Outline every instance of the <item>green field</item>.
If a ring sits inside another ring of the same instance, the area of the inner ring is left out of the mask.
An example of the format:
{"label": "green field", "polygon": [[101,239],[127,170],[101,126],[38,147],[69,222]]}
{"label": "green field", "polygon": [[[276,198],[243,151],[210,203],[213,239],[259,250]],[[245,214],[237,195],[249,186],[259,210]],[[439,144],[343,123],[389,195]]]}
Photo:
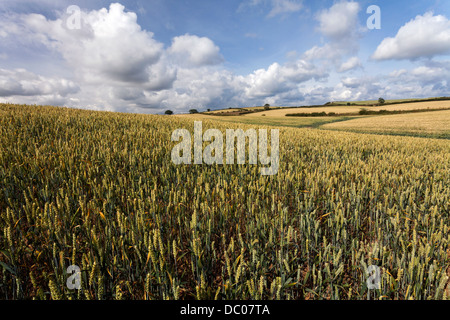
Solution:
{"label": "green field", "polygon": [[[367,300],[449,299],[450,295],[450,151],[448,140],[363,134],[314,128],[316,119],[300,119],[308,128],[280,127],[280,168],[276,176],[260,176],[260,165],[176,165],[171,162],[172,132],[183,127],[192,132],[195,117],[143,115],[88,111],[63,108],[0,104],[0,299],[65,299],[264,299],[322,299]],[[237,123],[202,115],[203,129],[215,128],[219,130],[261,128],[261,123]],[[72,264],[81,268],[81,290],[67,289],[67,268]],[[370,265],[379,266],[381,273],[380,289],[368,291],[367,272]]]}

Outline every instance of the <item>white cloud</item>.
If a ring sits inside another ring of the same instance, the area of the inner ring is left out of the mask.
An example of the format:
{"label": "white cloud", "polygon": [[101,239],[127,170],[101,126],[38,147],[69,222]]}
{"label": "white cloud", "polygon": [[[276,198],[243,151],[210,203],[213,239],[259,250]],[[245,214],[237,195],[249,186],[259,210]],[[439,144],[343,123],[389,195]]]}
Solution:
{"label": "white cloud", "polygon": [[340,83],[334,87],[330,100],[335,100],[339,99],[346,100],[374,100],[383,97],[386,99],[399,99],[407,97],[414,98],[424,98],[440,96],[447,96],[450,91],[450,61],[433,61],[433,60],[424,65],[416,67],[410,70],[404,69],[394,70],[387,75],[381,74],[369,76],[349,77],[342,78]]}
{"label": "white cloud", "polygon": [[79,87],[74,82],[64,79],[43,77],[23,69],[8,70],[4,69],[0,69],[0,97],[23,96],[50,95],[54,94],[56,92],[62,97],[79,92]]}
{"label": "white cloud", "polygon": [[434,16],[430,11],[422,16],[420,14],[414,19],[410,21],[400,28],[395,38],[389,37],[383,40],[376,50],[372,57],[374,60],[403,59],[416,59],[422,57],[429,57],[446,54],[450,53],[450,22],[445,16],[439,15]]}
{"label": "white cloud", "polygon": [[237,76],[224,68],[220,48],[209,38],[186,34],[173,38],[172,44],[167,48],[153,38],[153,33],[141,29],[133,12],[126,12],[121,4],[111,4],[109,9],[94,10],[82,13],[82,29],[72,30],[66,26],[65,15],[55,21],[38,14],[23,15],[9,21],[15,32],[9,36],[24,39],[24,43],[30,42],[43,44],[55,53],[60,55],[68,66],[78,89],[71,91],[63,87],[54,86],[45,90],[25,91],[12,82],[4,85],[4,96],[7,89],[10,96],[27,94],[39,101],[40,97],[52,92],[58,95],[59,102],[71,106],[117,111],[143,112],[142,108],[157,110],[171,109],[178,113],[193,107],[200,109],[206,106],[238,106],[261,103],[261,99],[268,99],[272,101],[292,101],[297,97],[302,100],[299,86],[310,79],[320,79],[327,76],[325,69],[319,69],[310,62],[300,59],[294,59],[283,65],[275,63],[265,69],[260,69],[246,76]]}
{"label": "white cloud", "polygon": [[442,68],[436,68],[424,66],[421,66],[416,68],[411,71],[411,74],[418,77],[427,78],[433,78],[437,77],[448,76],[448,71]]}
{"label": "white cloud", "polygon": [[[141,28],[134,13],[126,11],[121,4],[113,4],[107,9],[82,12],[83,21],[81,30],[71,30],[66,26],[64,14],[53,20],[38,14],[14,15],[10,16],[0,15],[0,48],[24,48],[30,51],[37,48],[43,64],[28,71],[21,69],[0,69],[0,100],[10,102],[68,105],[96,110],[135,112],[159,112],[170,109],[178,113],[193,108],[197,109],[259,105],[266,103],[273,105],[294,105],[326,102],[334,100],[392,98],[403,94],[416,96],[449,92],[450,68],[448,63],[427,60],[424,66],[417,65],[414,69],[393,71],[389,76],[360,77],[358,72],[353,72],[351,77],[328,77],[331,71],[345,72],[362,68],[357,50],[360,31],[357,16],[359,6],[354,2],[340,2],[318,14],[319,29],[327,40],[320,46],[315,46],[304,53],[289,52],[286,56],[287,63],[274,63],[246,75],[237,75],[227,69],[219,48],[211,39],[188,34],[175,37],[167,48],[155,39],[152,33]],[[253,0],[253,5],[265,5],[266,13],[274,11],[274,15],[301,10],[300,1]],[[10,59],[15,50],[8,50],[4,59]],[[43,70],[51,64],[51,70]],[[56,69],[59,75],[51,74]],[[247,33],[247,37],[258,36]]]}
{"label": "white cloud", "polygon": [[[65,23],[65,16],[55,20],[50,20],[42,15],[36,14],[19,15],[5,20],[9,26],[6,37],[22,39],[24,46],[36,43],[44,44],[52,51],[62,56],[69,69],[80,88],[76,95],[66,99],[65,103],[91,106],[100,105],[105,109],[114,110],[122,105],[151,107],[156,109],[158,100],[152,92],[168,90],[172,88],[177,76],[177,66],[169,58],[162,43],[155,40],[152,33],[141,29],[133,12],[125,12],[124,7],[118,3],[110,5],[109,10],[105,8],[88,12],[82,12],[82,28],[78,30],[71,30]],[[208,39],[199,39],[201,43],[193,43],[194,46],[199,44],[201,48],[208,47]],[[37,90],[32,91],[28,90],[27,94],[44,95],[48,93]],[[26,93],[20,91],[16,84],[16,94],[20,96]],[[65,88],[55,87],[52,89],[57,93]],[[6,94],[5,87],[2,92]],[[67,96],[62,93],[61,97]]]}
{"label": "white cloud", "polygon": [[362,67],[360,59],[357,57],[352,57],[349,59],[340,66],[338,70],[340,72],[344,72],[352,70],[357,68],[361,68]]}
{"label": "white cloud", "polygon": [[322,11],[318,14],[317,19],[319,22],[319,31],[331,40],[342,40],[348,38],[352,38],[356,29],[355,27],[358,23],[358,13],[360,10],[360,5],[356,2],[340,2],[335,4],[330,8]]}
{"label": "white cloud", "polygon": [[274,63],[266,69],[260,69],[245,77],[244,83],[246,83],[245,92],[248,98],[261,98],[268,97],[292,90],[298,87],[299,84],[312,79],[319,79],[328,76],[324,70],[319,69],[311,63],[301,59],[299,60],[282,65]]}
{"label": "white cloud", "polygon": [[357,88],[359,87],[361,83],[360,84],[360,79],[356,78],[344,78],[343,80],[342,78],[342,83],[345,87],[350,88]]}
{"label": "white cloud", "polygon": [[379,97],[384,95],[384,89],[386,84],[381,83],[379,78],[375,76],[365,76],[361,77],[344,77],[341,82],[336,85],[331,93],[330,92],[329,99],[332,101],[342,101],[369,100],[378,99]]}
{"label": "white cloud", "polygon": [[407,73],[407,70],[405,69],[401,69],[399,70],[395,70],[390,73],[389,72],[389,76],[393,78],[397,78]]}
{"label": "white cloud", "polygon": [[47,37],[45,43],[62,54],[64,58],[76,72],[77,76],[87,81],[102,82],[106,80],[110,82],[136,83],[145,85],[150,80],[150,76],[156,72],[150,68],[158,62],[163,52],[163,45],[155,40],[152,33],[142,30],[137,23],[136,13],[124,11],[125,7],[117,3],[113,3],[108,10],[104,8],[100,10],[82,14],[83,24],[81,30],[70,30],[66,25],[64,19],[48,20],[43,16],[34,14],[24,16],[23,20],[33,31],[39,35]]}
{"label": "white cloud", "polygon": [[322,46],[315,46],[308,50],[303,54],[304,59],[309,61],[310,60],[318,60],[322,59],[330,61],[331,60],[339,60],[344,53],[340,46],[335,44],[333,44],[327,43]]}
{"label": "white cloud", "polygon": [[361,63],[357,57],[349,57],[347,61],[342,61],[349,55],[355,56],[359,49],[358,41],[361,34],[362,29],[359,24],[358,15],[360,8],[359,4],[355,2],[344,2],[340,1],[329,8],[321,11],[315,16],[319,24],[317,30],[326,37],[328,41],[324,44],[320,46],[315,46],[305,52],[303,56],[305,60],[311,61],[316,60],[321,60],[321,63],[328,68],[334,67],[338,72],[345,72],[360,67]]}
{"label": "white cloud", "polygon": [[411,70],[402,69],[391,72],[390,77],[404,84],[415,85],[423,87],[436,85],[436,89],[438,90],[441,95],[448,95],[448,93],[442,92],[442,83],[446,87],[446,83],[450,83],[450,62],[446,61],[438,62],[432,61],[426,65],[419,66]]}
{"label": "white cloud", "polygon": [[16,69],[12,70],[0,69],[0,97],[3,102],[30,104],[53,105],[65,105],[71,95],[78,93],[80,89],[77,84],[67,79],[55,77],[44,77],[33,73],[23,69]]}
{"label": "white cloud", "polygon": [[188,67],[198,67],[208,65],[215,65],[222,62],[223,58],[220,54],[220,49],[209,38],[186,34],[186,35],[176,37],[173,39],[171,47],[168,48],[167,52],[176,60],[177,64]]}

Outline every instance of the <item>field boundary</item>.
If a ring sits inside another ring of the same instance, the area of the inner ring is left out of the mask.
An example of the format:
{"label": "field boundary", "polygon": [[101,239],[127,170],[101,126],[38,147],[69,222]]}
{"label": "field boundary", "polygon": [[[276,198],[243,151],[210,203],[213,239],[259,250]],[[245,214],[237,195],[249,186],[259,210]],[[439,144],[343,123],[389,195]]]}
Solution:
{"label": "field boundary", "polygon": [[398,114],[419,113],[424,112],[441,111],[450,110],[450,108],[423,109],[407,110],[381,110],[375,111],[362,108],[358,113],[343,113],[337,114],[333,112],[325,113],[327,112],[316,112],[308,114],[309,113],[304,113],[286,114],[285,117],[322,117],[331,116],[335,117],[344,116],[371,115],[393,115]]}
{"label": "field boundary", "polygon": [[327,131],[331,131],[346,132],[360,134],[366,134],[382,136],[398,136],[418,138],[436,139],[443,140],[450,140],[450,133],[437,134],[429,133],[418,133],[398,131],[384,132],[379,132],[375,131],[371,132],[362,130],[354,129],[347,129],[327,128],[323,128],[321,125],[315,128],[317,129]]}
{"label": "field boundary", "polygon": [[[450,97],[437,97],[435,98],[417,99],[401,101],[393,100],[390,103],[388,99],[384,104],[377,103],[379,102],[373,103],[359,103],[347,101],[348,102],[328,102],[322,105],[315,105],[293,106],[281,107],[271,106],[269,110],[265,110],[262,106],[251,107],[233,108],[230,109],[238,109],[238,111],[225,111],[229,109],[221,109],[209,111],[201,112],[199,113],[208,115],[219,116],[236,116],[253,113],[257,113],[280,109],[289,109],[312,108],[330,107],[334,106],[339,107],[346,106],[355,106],[368,107],[385,106],[403,104],[415,103],[426,102],[449,101]],[[259,108],[261,109],[250,110],[248,108]],[[222,110],[224,112],[216,112]]]}

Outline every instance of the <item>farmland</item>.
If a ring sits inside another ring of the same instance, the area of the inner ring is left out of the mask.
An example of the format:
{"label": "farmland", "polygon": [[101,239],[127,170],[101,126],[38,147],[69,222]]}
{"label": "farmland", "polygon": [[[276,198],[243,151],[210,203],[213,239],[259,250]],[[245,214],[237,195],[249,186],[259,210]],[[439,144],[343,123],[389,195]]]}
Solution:
{"label": "farmland", "polygon": [[[99,112],[61,108],[0,104],[0,261],[1,273],[0,298],[5,299],[298,299],[444,299],[450,296],[450,150],[448,140],[375,135],[308,128],[280,127],[280,168],[277,176],[260,176],[257,165],[174,165],[170,159],[172,131],[179,128],[193,129],[193,116],[180,117]],[[263,125],[237,123],[200,115],[204,129],[259,128]],[[81,270],[81,290],[71,290],[66,287],[68,265],[78,265]],[[379,290],[367,290],[366,273],[370,264],[381,268],[381,286]]]}
{"label": "farmland", "polygon": [[287,108],[289,107],[265,111],[261,113],[250,113],[243,116],[248,117],[259,117],[263,114],[268,117],[282,117],[288,114],[307,113],[318,113],[323,112],[328,113],[332,112],[336,114],[351,114],[356,115],[361,109],[365,108],[372,111],[378,111],[382,110],[393,111],[405,111],[422,110],[445,109],[450,109],[450,100],[445,101],[439,101],[421,102],[397,104],[385,105],[371,107],[361,106],[328,106],[309,108],[311,107]]}
{"label": "farmland", "polygon": [[[410,136],[449,139],[450,135],[450,101],[427,101],[372,107],[352,106],[334,106],[291,108],[278,108],[252,113],[230,116],[226,115],[225,110],[219,112],[215,115],[209,113],[189,114],[178,115],[177,117],[188,118],[192,120],[207,119],[225,122],[259,125],[276,126],[300,128],[310,128],[375,134],[398,135],[406,135]],[[361,112],[365,111],[368,115]]]}
{"label": "farmland", "polygon": [[177,115],[177,117],[191,119],[191,121],[208,119],[208,120],[224,122],[246,124],[262,126],[277,126],[286,127],[305,128],[318,127],[324,124],[353,119],[357,117],[280,117],[273,116],[265,117],[257,117],[235,116],[213,116],[206,114],[196,114],[190,115]]}
{"label": "farmland", "polygon": [[[447,97],[442,97],[440,98],[436,98],[416,99],[412,98],[408,99],[391,99],[385,100],[386,105],[387,104],[394,104],[411,103],[422,102],[445,101],[450,99]],[[379,103],[379,101],[377,100],[365,100],[361,101],[336,101],[331,104],[336,105],[346,105],[350,103],[350,104],[355,105],[375,105]]]}
{"label": "farmland", "polygon": [[393,115],[373,117],[367,117],[355,119],[348,121],[325,124],[321,128],[328,129],[335,129],[347,131],[378,133],[382,134],[413,135],[427,135],[431,137],[438,137],[450,139],[450,110],[448,111],[443,111],[416,113],[410,114]]}

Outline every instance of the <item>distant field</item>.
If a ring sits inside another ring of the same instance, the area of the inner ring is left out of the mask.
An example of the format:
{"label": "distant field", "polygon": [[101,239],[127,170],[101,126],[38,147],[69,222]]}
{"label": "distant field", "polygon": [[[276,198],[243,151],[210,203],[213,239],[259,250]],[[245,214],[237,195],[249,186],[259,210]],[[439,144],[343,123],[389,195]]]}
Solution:
{"label": "distant field", "polygon": [[267,111],[259,113],[251,113],[242,116],[247,117],[260,117],[264,115],[267,117],[285,117],[287,114],[302,113],[327,112],[325,113],[334,112],[337,114],[342,113],[352,113],[357,112],[363,107],[335,107],[337,106],[331,107],[327,107],[323,107],[311,108],[285,108]]}
{"label": "distant field", "polygon": [[228,113],[240,111],[246,111],[244,110],[251,111],[262,110],[265,108],[263,107],[257,106],[259,107],[254,107],[236,108],[223,109],[208,111],[202,113],[205,114],[213,114],[224,113]]}
{"label": "distant field", "polygon": [[375,107],[359,106],[329,106],[310,108],[286,108],[271,110],[259,113],[251,113],[242,116],[247,117],[261,117],[264,113],[266,117],[283,117],[288,114],[303,113],[311,113],[324,112],[328,113],[333,112],[337,114],[348,114],[352,113],[356,114],[363,108],[373,111],[385,110],[396,111],[416,110],[423,109],[433,109],[450,108],[450,101],[432,101],[428,102],[423,102],[403,104],[399,104],[379,106]]}
{"label": "distant field", "polygon": [[[419,99],[415,98],[407,99],[397,99],[385,100],[386,105],[387,104],[406,103],[410,103],[414,101],[417,102],[432,102],[436,100],[440,100],[444,101],[449,98],[445,97],[437,97],[435,98],[431,98]],[[331,103],[334,105],[347,105],[347,103],[349,103],[359,105],[368,105],[379,104],[378,100],[364,100],[362,101],[336,101]]]}
{"label": "distant field", "polygon": [[[338,106],[311,108],[288,108],[278,109],[238,116],[219,116],[203,114],[190,114],[176,115],[184,118],[217,120],[223,122],[241,123],[251,125],[260,125],[285,127],[308,128],[318,128],[349,131],[364,133],[375,133],[395,135],[406,135],[441,138],[450,138],[450,101],[433,101],[427,102],[391,105],[376,107],[365,107],[365,109],[375,111],[384,110],[399,111],[449,108],[449,110],[408,114],[365,116],[342,116],[346,114],[356,114],[364,107],[360,106]],[[286,117],[286,114],[299,113],[312,113],[314,112],[335,112],[338,116],[312,117]]]}
{"label": "distant field", "polygon": [[315,117],[286,117],[286,114],[295,113],[334,112],[338,115],[353,113],[358,113],[364,106],[336,106],[317,108],[287,108],[271,110],[252,114],[248,114],[240,116],[217,116],[201,114],[185,115],[178,115],[181,117],[187,117],[195,119],[209,119],[224,122],[240,123],[250,125],[260,125],[285,127],[308,128],[318,128],[357,132],[360,133],[373,133],[395,135],[405,135],[449,139],[450,137],[450,101],[432,101],[426,102],[392,105],[376,107],[364,107],[369,110],[377,111],[382,110],[392,110],[403,111],[407,110],[434,109],[449,108],[449,110],[406,114],[374,116],[337,116]]}
{"label": "distant field", "polygon": [[230,109],[213,110],[211,111],[205,112],[205,114],[211,114],[222,113],[235,112],[241,110],[237,108],[232,108]]}
{"label": "distant field", "polygon": [[329,117],[331,116],[323,117],[277,117],[273,116],[259,117],[233,116],[214,116],[202,114],[196,114],[190,115],[185,115],[178,115],[179,117],[197,119],[201,120],[208,119],[226,122],[239,123],[253,125],[279,126],[286,127],[295,127],[299,128],[310,127],[317,127],[328,123],[332,123],[338,121],[350,120],[357,117]]}
{"label": "distant field", "polygon": [[413,135],[445,138],[450,139],[450,110],[440,111],[409,114],[403,114],[382,116],[358,118],[347,121],[332,123],[323,125],[322,128],[327,129],[335,129],[347,131],[376,133],[387,134]]}
{"label": "distant field", "polygon": [[[356,104],[377,104],[378,102],[378,100],[365,100],[361,101],[337,101],[332,103],[336,105],[338,104],[343,105],[347,105],[347,103]],[[391,100],[386,100],[385,103],[399,103],[418,100],[420,99],[393,99]]]}
{"label": "distant field", "polygon": [[[384,105],[396,104],[413,103],[446,102],[450,103],[450,98],[439,98],[417,99],[413,98],[411,99],[396,99],[386,100]],[[335,101],[330,105],[323,105],[323,107],[347,106],[348,103],[350,103],[352,107],[369,107],[372,105],[378,104],[378,100],[363,100],[361,101]],[[215,110],[202,112],[204,114],[212,114],[233,112],[245,110],[251,111],[262,110],[265,108],[262,106],[255,106],[257,107],[252,107],[232,108]],[[306,108],[310,109],[316,106],[299,107],[301,106],[294,107],[272,106],[270,107],[272,110],[279,109],[293,109]],[[317,106],[316,110],[318,108],[322,110],[322,106]],[[440,101],[436,101],[436,99],[443,99]],[[315,110],[310,112],[316,112]]]}

